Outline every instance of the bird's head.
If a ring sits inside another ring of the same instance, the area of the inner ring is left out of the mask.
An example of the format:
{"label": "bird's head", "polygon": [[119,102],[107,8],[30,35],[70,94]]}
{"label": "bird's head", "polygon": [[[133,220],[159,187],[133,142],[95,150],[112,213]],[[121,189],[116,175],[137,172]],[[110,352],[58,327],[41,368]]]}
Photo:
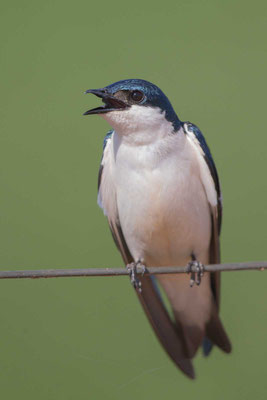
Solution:
{"label": "bird's head", "polygon": [[125,134],[137,131],[143,131],[150,130],[160,125],[169,123],[170,129],[177,131],[181,124],[170,102],[163,92],[155,85],[147,81],[139,79],[128,79],[114,83],[101,89],[90,89],[84,93],[91,93],[102,99],[104,105],[100,107],[94,108],[85,112],[84,115],[100,114],[115,129],[117,133]]}

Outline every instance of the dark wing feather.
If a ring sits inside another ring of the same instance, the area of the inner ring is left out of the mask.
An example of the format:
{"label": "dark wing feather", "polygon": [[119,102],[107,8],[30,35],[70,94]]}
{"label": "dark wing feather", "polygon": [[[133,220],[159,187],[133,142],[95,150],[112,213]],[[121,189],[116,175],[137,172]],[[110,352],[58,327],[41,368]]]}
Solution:
{"label": "dark wing feather", "polygon": [[216,189],[218,202],[217,207],[217,213],[218,213],[216,222],[218,226],[218,232],[220,233],[221,228],[222,216],[222,199],[220,186],[219,179],[216,167],[211,154],[210,150],[202,133],[199,128],[195,125],[189,122],[186,122],[187,128],[189,130],[194,133],[194,134],[198,141],[204,153],[204,157],[209,169],[214,182],[215,188]]}
{"label": "dark wing feather", "polygon": [[[217,205],[216,209],[211,210],[212,226],[212,234],[210,246],[210,258],[209,262],[213,264],[220,263],[220,246],[219,237],[221,228],[222,218],[222,199],[221,192],[218,175],[215,164],[212,157],[210,150],[202,133],[199,128],[195,125],[187,121],[187,129],[193,132],[199,143],[204,153],[204,158],[209,168],[211,175],[213,179],[217,195]],[[220,296],[220,272],[212,272],[211,275],[211,286],[215,301],[219,310]]]}
{"label": "dark wing feather", "polygon": [[[220,246],[219,237],[221,228],[222,216],[222,198],[218,175],[210,150],[203,135],[197,126],[191,123],[187,122],[185,127],[192,132],[193,132],[200,145],[201,148],[204,154],[204,158],[209,168],[209,170],[213,179],[217,195],[217,208],[211,207],[212,231],[209,256],[209,262],[212,264],[220,263]],[[213,272],[210,274],[211,280],[211,287],[214,298],[214,301],[211,318],[206,327],[206,334],[208,338],[204,338],[203,346],[205,355],[209,354],[212,348],[212,342],[214,343],[224,351],[229,353],[231,350],[231,344],[227,335],[219,318],[218,311],[219,313],[220,295],[220,272]]]}
{"label": "dark wing feather", "polygon": [[[193,379],[195,377],[193,365],[186,355],[185,349],[185,345],[183,341],[182,336],[179,332],[179,326],[174,325],[165,307],[153,282],[152,277],[148,276],[139,277],[142,287],[142,291],[135,290],[138,297],[149,320],[160,342],[169,356],[180,369],[189,377]],[[118,215],[117,216],[116,221],[109,220],[109,224],[113,238],[119,250],[126,265],[134,261],[130,252],[123,234]],[[105,167],[101,161],[99,180],[99,189],[101,185],[101,179],[103,175]],[[107,141],[111,136],[112,132],[106,136],[104,144],[104,152]]]}

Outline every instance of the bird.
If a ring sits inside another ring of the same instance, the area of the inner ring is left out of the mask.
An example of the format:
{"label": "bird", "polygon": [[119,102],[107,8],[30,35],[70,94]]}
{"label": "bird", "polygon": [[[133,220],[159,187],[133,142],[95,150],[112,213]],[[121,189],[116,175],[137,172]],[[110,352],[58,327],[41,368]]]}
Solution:
{"label": "bird", "polygon": [[[98,203],[107,218],[112,235],[125,264],[130,270],[132,283],[146,315],[159,340],[166,352],[180,370],[189,378],[195,379],[193,359],[198,349],[202,346],[204,355],[208,356],[214,344],[227,353],[231,353],[231,343],[219,317],[220,289],[220,272],[203,273],[203,264],[220,263],[220,235],[222,215],[222,198],[218,174],[209,148],[202,133],[194,123],[180,121],[169,100],[159,87],[143,79],[125,79],[99,89],[90,89],[85,91],[102,99],[103,105],[86,111],[84,115],[98,115],[104,118],[112,128],[104,137],[103,152],[98,177]],[[196,265],[197,277],[192,273],[190,286],[188,274],[164,274],[160,275],[136,274],[137,265],[144,267],[189,266],[188,272],[192,271],[192,265]],[[162,296],[162,290],[166,295],[173,312],[168,312]]]}

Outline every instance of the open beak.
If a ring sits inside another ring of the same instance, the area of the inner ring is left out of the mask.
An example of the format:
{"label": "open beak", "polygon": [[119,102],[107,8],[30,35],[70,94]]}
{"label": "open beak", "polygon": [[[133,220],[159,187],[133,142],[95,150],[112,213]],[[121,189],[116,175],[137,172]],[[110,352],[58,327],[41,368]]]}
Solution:
{"label": "open beak", "polygon": [[85,92],[86,93],[91,93],[101,98],[104,104],[104,105],[100,107],[94,108],[85,112],[83,115],[87,115],[96,114],[106,113],[112,111],[120,110],[124,109],[128,107],[127,104],[113,96],[111,93],[108,93],[107,89],[90,89]]}

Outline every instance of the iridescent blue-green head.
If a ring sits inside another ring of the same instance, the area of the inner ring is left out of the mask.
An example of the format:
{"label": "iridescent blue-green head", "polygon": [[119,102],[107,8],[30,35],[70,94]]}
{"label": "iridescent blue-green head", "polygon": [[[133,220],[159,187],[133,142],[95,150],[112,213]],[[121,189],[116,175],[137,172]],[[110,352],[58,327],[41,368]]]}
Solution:
{"label": "iridescent blue-green head", "polygon": [[114,124],[118,126],[118,121],[126,125],[128,119],[128,124],[132,124],[133,128],[139,126],[141,130],[141,125],[146,126],[153,126],[156,121],[160,122],[160,118],[171,123],[174,132],[180,128],[181,123],[166,95],[155,85],[147,81],[139,79],[128,79],[119,81],[101,89],[91,89],[86,91],[86,93],[91,93],[101,98],[105,106],[95,108],[87,111],[83,115],[100,114],[114,127]]}

